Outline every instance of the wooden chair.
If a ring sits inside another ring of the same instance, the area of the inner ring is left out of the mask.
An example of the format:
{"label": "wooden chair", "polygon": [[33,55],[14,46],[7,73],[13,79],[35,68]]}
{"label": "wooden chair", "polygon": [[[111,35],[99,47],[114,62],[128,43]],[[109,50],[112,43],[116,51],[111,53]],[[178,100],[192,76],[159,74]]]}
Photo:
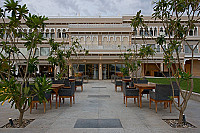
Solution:
{"label": "wooden chair", "polygon": [[123,81],[122,83],[123,87],[123,91],[124,101],[124,105],[125,103],[127,108],[127,99],[130,98],[134,98],[134,103],[136,103],[136,100],[135,100],[137,97],[138,106],[139,108],[139,90],[138,90],[134,88],[128,88],[126,84],[127,83]]}
{"label": "wooden chair", "polygon": [[[32,101],[30,107],[30,114],[32,112],[32,108],[33,110],[35,103],[36,105],[36,110],[37,108],[37,103],[40,103],[38,96],[35,96]],[[50,101],[50,110],[52,107],[51,98],[51,94],[47,92],[46,94],[45,92],[45,98],[46,98],[49,103]],[[47,102],[43,101],[44,109],[44,114],[46,111],[46,103]]]}
{"label": "wooden chair", "polygon": [[121,87],[121,91],[123,91],[122,82],[122,81],[121,77],[116,77],[115,80],[115,90],[117,93],[117,87]]}
{"label": "wooden chair", "polygon": [[81,93],[83,90],[83,77],[82,76],[80,77],[76,77],[75,86],[75,92],[76,90],[77,87],[81,87]]}
{"label": "wooden chair", "polygon": [[[65,99],[63,98],[70,98],[70,107],[72,107],[72,97],[73,99],[73,103],[75,103],[75,95],[74,97],[75,89],[75,82],[71,82],[71,83],[70,87],[66,87],[59,89],[58,93],[59,95],[59,106],[60,108],[61,98]],[[64,99],[63,102],[64,104]]]}
{"label": "wooden chair", "polygon": [[166,108],[168,103],[169,103],[170,107],[170,112],[171,114],[171,109],[172,99],[170,98],[172,95],[172,90],[171,85],[166,85],[156,84],[156,87],[155,92],[151,91],[150,92],[149,108],[151,108],[151,101],[154,101],[155,102],[155,106],[156,112],[157,114],[157,103],[160,102],[164,102],[164,108]]}

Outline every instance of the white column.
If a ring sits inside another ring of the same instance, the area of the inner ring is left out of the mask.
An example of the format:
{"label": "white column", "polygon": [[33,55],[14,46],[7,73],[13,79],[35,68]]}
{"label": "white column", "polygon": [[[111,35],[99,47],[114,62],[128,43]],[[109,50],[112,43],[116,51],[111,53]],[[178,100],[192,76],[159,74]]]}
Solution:
{"label": "white column", "polygon": [[69,63],[69,76],[72,76],[73,71],[72,73],[73,70],[72,69],[72,63]]}
{"label": "white column", "polygon": [[15,74],[18,75],[18,69],[19,69],[17,64],[16,63]]}
{"label": "white column", "polygon": [[102,80],[102,63],[99,63],[99,80]]}
{"label": "white column", "polygon": [[57,68],[57,74],[59,72],[60,74],[60,65],[58,65]]}
{"label": "white column", "polygon": [[36,73],[39,74],[40,70],[39,72],[39,65],[37,65],[37,69],[38,69]]}
{"label": "white column", "polygon": [[160,63],[160,71],[163,72],[163,63]]}

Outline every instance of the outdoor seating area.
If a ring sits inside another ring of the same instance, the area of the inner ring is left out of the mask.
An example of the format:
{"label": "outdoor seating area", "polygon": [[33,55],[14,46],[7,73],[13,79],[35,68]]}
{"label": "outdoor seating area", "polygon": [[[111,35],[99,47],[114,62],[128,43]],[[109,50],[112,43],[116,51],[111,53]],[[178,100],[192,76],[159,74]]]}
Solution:
{"label": "outdoor seating area", "polygon": [[[171,112],[171,107],[173,94],[171,85],[158,84],[149,82],[148,81],[147,79],[133,78],[126,76],[123,77],[123,76],[121,73],[119,77],[118,75],[120,74],[116,75],[115,76],[115,90],[117,93],[117,87],[121,87],[122,85],[122,89],[121,89],[123,93],[124,105],[125,103],[127,108],[127,99],[130,98],[134,98],[134,103],[136,103],[136,99],[137,99],[138,107],[142,108],[142,99],[144,94],[147,94],[147,100],[149,100],[149,108],[151,108],[151,103],[154,102],[155,102],[155,109],[157,114],[157,105],[158,101],[160,103],[164,102],[164,108],[165,110],[168,106],[169,104],[170,110],[170,114]],[[178,106],[180,103],[180,92],[179,90],[176,82],[172,82],[174,89],[174,98],[178,98]],[[149,97],[150,94],[150,99]]]}
{"label": "outdoor seating area", "polygon": [[[55,98],[56,103],[55,107],[57,110],[58,106],[58,101],[59,103],[59,108],[61,105],[61,101],[62,101],[64,105],[64,100],[65,98],[69,98],[70,100],[70,107],[72,107],[72,100],[74,105],[75,103],[75,95],[76,89],[77,87],[81,87],[81,93],[83,90],[83,76],[80,77],[74,77],[64,78],[60,80],[55,80],[54,78],[50,79],[52,80],[52,85],[50,90],[49,90],[50,92],[45,93],[45,97],[48,102],[50,102],[50,109],[52,108],[52,104],[51,106],[52,100],[54,100]],[[38,96],[35,96],[32,101],[30,107],[30,113],[32,112],[32,108],[33,110],[35,106],[37,110],[38,103],[40,103]],[[44,107],[44,114],[46,111],[46,103],[47,102],[43,101]],[[32,85],[29,85],[29,87],[32,87]],[[59,98],[59,102],[58,100]]]}
{"label": "outdoor seating area", "polygon": [[[76,104],[73,104],[73,98],[72,101],[73,107],[70,107],[70,102],[65,98],[65,102],[63,105],[62,97],[60,100],[60,108],[58,104],[58,109],[55,108],[56,104],[55,93],[52,102],[51,100],[52,110],[47,102],[46,113],[44,113],[44,104],[37,104],[37,110],[33,109],[31,114],[28,112],[25,113],[25,119],[28,118],[35,119],[32,123],[25,128],[18,129],[20,133],[28,130],[30,132],[85,132],[92,132],[96,133],[101,132],[132,132],[136,131],[145,132],[186,132],[197,132],[199,128],[189,129],[181,129],[171,128],[161,119],[168,118],[178,118],[178,112],[172,104],[171,109],[171,114],[168,106],[168,109],[163,109],[163,105],[158,102],[157,107],[157,114],[155,108],[155,103],[153,100],[151,105],[152,109],[149,109],[149,103],[150,99],[154,98],[150,91],[150,97],[147,99],[145,93],[142,98],[142,108],[138,107],[138,99],[139,91],[136,86],[136,88],[129,88],[129,84],[122,92],[114,92],[115,84],[111,83],[110,80],[89,80],[88,84],[83,84],[83,88],[87,88],[83,92],[79,91],[75,92]],[[185,113],[188,121],[191,121],[195,126],[199,127],[199,102],[194,101],[190,99],[190,103]],[[6,102],[4,106],[1,106],[0,114],[1,114],[0,126],[3,126],[10,116],[13,119],[18,117],[18,113],[14,108],[10,109],[10,104]],[[79,123],[82,128],[76,128],[78,123],[81,120],[108,120],[113,123],[106,122],[108,128],[98,128],[98,130],[94,127],[90,124],[92,128],[88,128],[87,123]],[[119,119],[121,127],[119,128],[110,128],[114,126],[113,125],[114,119]],[[128,98],[129,94],[132,94],[132,90],[136,97],[136,101],[134,105],[134,98]],[[125,99],[125,105],[124,102],[124,96],[123,98],[124,91],[126,91],[127,103]],[[58,90],[65,90],[64,87],[68,84],[65,84]],[[4,132],[5,129],[1,129],[0,128],[0,132]],[[14,132],[9,129],[6,130],[7,132]],[[59,100],[59,95],[60,91],[58,91],[58,102]],[[127,85],[123,82],[123,87]],[[60,83],[57,81],[53,81],[55,82]],[[69,81],[68,83],[72,85]],[[72,82],[73,84],[76,82]]]}

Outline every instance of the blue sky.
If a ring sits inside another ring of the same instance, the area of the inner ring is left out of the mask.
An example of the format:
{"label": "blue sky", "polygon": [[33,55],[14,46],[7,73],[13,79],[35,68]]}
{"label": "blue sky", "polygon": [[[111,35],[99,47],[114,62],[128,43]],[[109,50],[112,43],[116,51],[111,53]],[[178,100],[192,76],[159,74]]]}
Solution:
{"label": "blue sky", "polygon": [[[151,15],[153,6],[152,4],[152,0],[18,0],[21,1],[21,4],[27,4],[28,8],[29,9],[31,13],[43,15],[48,16],[100,16],[98,15],[105,16],[114,16],[131,15],[135,15],[137,11],[142,10],[143,15]],[[2,6],[4,0],[0,0],[0,6]]]}

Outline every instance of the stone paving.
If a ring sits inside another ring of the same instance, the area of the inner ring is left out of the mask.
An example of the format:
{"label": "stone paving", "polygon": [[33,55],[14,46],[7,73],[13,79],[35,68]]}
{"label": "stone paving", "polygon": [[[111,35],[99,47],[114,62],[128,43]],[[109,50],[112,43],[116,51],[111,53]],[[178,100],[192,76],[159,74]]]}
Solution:
{"label": "stone paving", "polygon": [[[55,99],[54,97],[52,109],[51,110],[48,103],[46,113],[43,113],[43,104],[39,105],[37,110],[33,109],[31,115],[28,110],[25,114],[24,118],[28,118],[35,119],[30,125],[23,129],[4,129],[0,128],[0,132],[15,133],[22,133],[20,132],[29,133],[36,132],[40,133],[44,132],[51,133],[61,132],[66,133],[135,133],[150,133],[161,132],[166,133],[173,132],[200,132],[200,103],[192,100],[189,101],[188,107],[186,111],[185,110],[186,120],[198,127],[191,129],[176,129],[172,128],[161,119],[168,118],[178,118],[178,112],[173,105],[172,108],[172,113],[169,112],[169,108],[165,109],[163,108],[163,104],[158,104],[158,113],[155,112],[155,105],[156,104],[152,103],[152,109],[149,109],[149,102],[146,97],[143,97],[143,107],[140,109],[137,105],[133,103],[133,99],[128,99],[128,108],[123,103],[123,97],[122,92],[114,92],[114,84],[109,81],[111,80],[101,81],[96,80],[92,80],[85,84],[84,85],[84,91],[80,93],[80,88],[77,88],[77,92],[75,93],[76,103],[71,107],[69,107],[69,99],[65,99],[65,104],[61,103],[61,107],[55,108]],[[74,128],[75,123],[79,119],[119,119],[123,128]],[[0,106],[0,126],[2,126],[7,122],[10,117],[14,119],[18,117],[18,112],[14,109],[10,109],[9,103],[6,103],[2,106]]]}

